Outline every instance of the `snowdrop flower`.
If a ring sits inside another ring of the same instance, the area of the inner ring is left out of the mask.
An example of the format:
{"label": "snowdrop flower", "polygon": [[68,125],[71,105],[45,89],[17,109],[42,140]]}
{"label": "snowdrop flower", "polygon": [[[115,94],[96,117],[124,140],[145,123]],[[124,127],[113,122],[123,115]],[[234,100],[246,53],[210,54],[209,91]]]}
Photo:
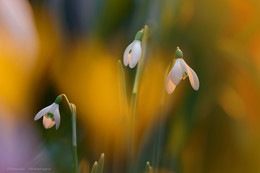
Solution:
{"label": "snowdrop flower", "polygon": [[181,50],[177,46],[176,55],[176,59],[174,64],[172,68],[168,74],[166,80],[166,90],[168,94],[171,94],[182,79],[184,80],[187,77],[189,77],[190,83],[194,90],[198,90],[199,88],[199,80],[197,75],[186,63],[183,59],[183,54]]}
{"label": "snowdrop flower", "polygon": [[134,68],[138,62],[141,56],[142,51],[141,47],[141,43],[143,35],[143,30],[141,30],[137,32],[134,40],[125,50],[123,58],[124,65],[127,66],[129,65],[130,68]]}
{"label": "snowdrop flower", "polygon": [[58,96],[53,104],[50,105],[44,108],[36,114],[36,115],[34,119],[35,121],[43,117],[43,124],[46,130],[52,127],[56,124],[56,131],[59,128],[60,124],[60,118],[59,105],[61,101],[62,96]]}

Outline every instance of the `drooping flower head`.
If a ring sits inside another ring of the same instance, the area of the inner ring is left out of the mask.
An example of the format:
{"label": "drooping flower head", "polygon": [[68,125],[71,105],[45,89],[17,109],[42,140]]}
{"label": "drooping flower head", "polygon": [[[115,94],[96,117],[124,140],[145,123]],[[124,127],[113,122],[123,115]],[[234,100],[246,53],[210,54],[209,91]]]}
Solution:
{"label": "drooping flower head", "polygon": [[36,114],[35,118],[34,119],[35,121],[43,117],[43,124],[46,129],[48,129],[52,127],[56,124],[56,131],[59,128],[60,124],[60,119],[59,104],[61,103],[62,97],[60,96],[58,96],[53,104],[50,105],[44,108]]}
{"label": "drooping flower head", "polygon": [[181,50],[177,46],[176,55],[176,59],[172,68],[168,74],[166,80],[166,90],[168,94],[171,94],[182,79],[184,80],[187,76],[194,90],[198,90],[199,88],[199,80],[197,75],[193,70],[193,69],[189,67],[183,59],[183,54]]}
{"label": "drooping flower head", "polygon": [[141,45],[143,34],[143,30],[141,30],[136,33],[134,41],[126,48],[124,53],[123,60],[125,66],[128,66],[128,64],[130,68],[134,68],[138,62],[141,56],[142,50]]}

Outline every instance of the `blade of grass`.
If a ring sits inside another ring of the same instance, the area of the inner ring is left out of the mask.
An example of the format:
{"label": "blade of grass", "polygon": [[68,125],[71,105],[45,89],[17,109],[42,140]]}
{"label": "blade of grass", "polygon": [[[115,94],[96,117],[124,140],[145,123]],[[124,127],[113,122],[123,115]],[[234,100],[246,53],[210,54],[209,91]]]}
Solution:
{"label": "blade of grass", "polygon": [[92,167],[91,172],[92,173],[97,173],[98,162],[96,161],[95,161]]}
{"label": "blade of grass", "polygon": [[131,147],[131,149],[130,147],[131,155],[129,171],[131,173],[135,172],[134,153],[134,124],[135,118],[136,104],[138,91],[139,87],[139,83],[142,70],[144,61],[146,54],[146,50],[148,35],[148,26],[146,25],[145,24],[144,29],[142,41],[142,52],[140,60],[139,60],[137,69],[135,77],[134,85],[132,93],[131,102],[131,107],[130,112],[131,116],[130,127],[130,133],[131,140],[130,138],[131,144],[130,142]]}
{"label": "blade of grass", "polygon": [[147,161],[145,169],[145,173],[152,173],[152,167],[150,165],[149,161]]}
{"label": "blade of grass", "polygon": [[104,153],[102,153],[98,162],[97,171],[95,172],[99,173],[103,173],[104,165]]}

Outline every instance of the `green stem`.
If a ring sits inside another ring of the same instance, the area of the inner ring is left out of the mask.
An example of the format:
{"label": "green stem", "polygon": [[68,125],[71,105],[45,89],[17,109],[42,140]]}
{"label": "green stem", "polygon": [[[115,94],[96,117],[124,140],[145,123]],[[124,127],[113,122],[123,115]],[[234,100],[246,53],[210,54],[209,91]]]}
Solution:
{"label": "green stem", "polygon": [[[131,149],[130,151],[131,143],[131,135],[129,129],[130,128],[129,125],[130,125],[129,116],[128,104],[126,88],[125,74],[124,71],[123,66],[120,60],[118,60],[118,79],[119,97],[119,101],[121,106],[120,107],[120,112],[123,117],[123,124],[122,124],[125,128],[126,126],[128,127],[123,129],[125,130],[124,133],[125,133],[127,137],[126,148],[128,148],[127,151],[127,160],[126,162],[130,164],[131,162]],[[115,147],[117,147],[116,145]]]}
{"label": "green stem", "polygon": [[76,124],[76,106],[72,103],[70,103],[66,95],[65,94],[61,94],[62,98],[64,98],[66,102],[70,109],[72,118],[72,139],[73,155],[73,171],[74,173],[78,173],[78,165],[77,148],[77,141]]}
{"label": "green stem", "polygon": [[68,99],[66,95],[65,94],[61,94],[60,96],[65,99],[66,102],[70,109],[72,115],[72,113],[71,104]]}
{"label": "green stem", "polygon": [[96,173],[97,171],[98,163],[99,162],[95,161],[91,170],[91,173]]}
{"label": "green stem", "polygon": [[130,129],[131,143],[130,141],[131,147],[130,149],[131,153],[131,165],[128,172],[133,173],[135,172],[134,153],[134,128],[135,114],[136,106],[137,96],[139,85],[140,78],[143,66],[144,61],[146,54],[146,48],[148,36],[148,27],[149,26],[145,25],[143,34],[142,43],[141,48],[142,46],[142,53],[139,61],[135,77],[134,85],[132,93],[131,102],[131,107],[130,111],[131,117],[130,125]]}
{"label": "green stem", "polygon": [[142,53],[140,59],[138,63],[137,71],[136,73],[134,85],[133,89],[133,93],[136,93],[137,95],[139,85],[139,81],[141,74],[142,70],[145,57],[146,53],[146,48],[148,36],[148,27],[146,24],[144,27],[142,42],[142,46],[141,44],[142,49]]}
{"label": "green stem", "polygon": [[130,158],[130,166],[129,173],[133,173],[135,169],[134,158],[134,125],[135,117],[136,101],[136,93],[132,93],[131,104],[131,113],[130,130],[130,138],[131,136],[130,141],[131,141],[130,144],[130,155],[131,153]]}
{"label": "green stem", "polygon": [[77,140],[76,125],[76,106],[73,104],[71,104],[71,108],[73,113],[72,114],[72,138],[73,154],[73,165],[74,173],[78,173],[78,164],[77,149]]}
{"label": "green stem", "polygon": [[[127,99],[126,84],[125,76],[123,66],[120,60],[118,60],[118,74],[119,72],[118,80],[119,96],[120,106],[121,104],[120,109],[121,111],[120,112],[123,116],[123,120],[125,120],[129,118],[128,111],[128,106],[127,108],[128,103]],[[123,121],[126,122],[128,121]]]}

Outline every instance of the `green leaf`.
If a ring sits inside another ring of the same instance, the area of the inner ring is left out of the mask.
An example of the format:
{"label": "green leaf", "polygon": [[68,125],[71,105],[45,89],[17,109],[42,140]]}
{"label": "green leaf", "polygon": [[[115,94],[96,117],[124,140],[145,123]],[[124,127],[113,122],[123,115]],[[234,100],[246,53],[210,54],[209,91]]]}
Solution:
{"label": "green leaf", "polygon": [[99,162],[95,161],[91,170],[91,173],[97,173],[98,163]]}
{"label": "green leaf", "polygon": [[104,165],[104,153],[102,153],[98,162],[97,171],[97,173],[103,173]]}
{"label": "green leaf", "polygon": [[145,169],[145,173],[152,173],[152,167],[150,165],[149,161],[147,161]]}

